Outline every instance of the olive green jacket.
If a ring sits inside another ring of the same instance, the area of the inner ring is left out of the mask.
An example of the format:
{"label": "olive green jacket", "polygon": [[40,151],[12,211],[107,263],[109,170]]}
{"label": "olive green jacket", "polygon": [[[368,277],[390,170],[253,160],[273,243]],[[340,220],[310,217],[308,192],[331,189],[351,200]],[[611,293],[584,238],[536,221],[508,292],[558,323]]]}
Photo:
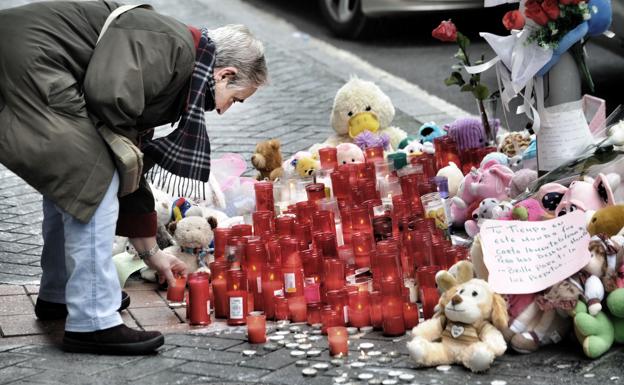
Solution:
{"label": "olive green jacket", "polygon": [[[114,173],[114,165],[108,149],[94,127],[99,120],[112,129],[136,141],[144,134],[151,134],[154,127],[177,121],[184,107],[195,57],[195,47],[192,35],[186,25],[149,9],[137,8],[123,14],[112,23],[96,47],[96,40],[107,16],[120,5],[110,2],[63,2],[36,3],[0,11],[0,162],[18,175],[61,208],[82,222],[88,222],[102,199]],[[151,197],[151,193],[139,193]]]}

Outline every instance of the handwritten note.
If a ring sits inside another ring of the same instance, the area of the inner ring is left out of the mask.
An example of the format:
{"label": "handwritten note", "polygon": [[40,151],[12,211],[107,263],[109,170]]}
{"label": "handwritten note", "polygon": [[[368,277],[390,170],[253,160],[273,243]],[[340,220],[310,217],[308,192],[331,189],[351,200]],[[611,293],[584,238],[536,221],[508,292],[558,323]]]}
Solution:
{"label": "handwritten note", "polygon": [[542,121],[540,130],[537,134],[538,160],[540,170],[549,171],[576,157],[586,149],[593,141],[591,132],[583,111],[581,101],[567,103],[547,108],[540,115]]}
{"label": "handwritten note", "polygon": [[589,238],[586,228],[585,213],[577,211],[551,220],[536,222],[486,220],[481,227],[480,233],[485,263],[489,271],[489,284],[495,292],[503,294],[513,294],[534,293],[543,290],[581,270],[589,261],[591,256],[588,250]]}

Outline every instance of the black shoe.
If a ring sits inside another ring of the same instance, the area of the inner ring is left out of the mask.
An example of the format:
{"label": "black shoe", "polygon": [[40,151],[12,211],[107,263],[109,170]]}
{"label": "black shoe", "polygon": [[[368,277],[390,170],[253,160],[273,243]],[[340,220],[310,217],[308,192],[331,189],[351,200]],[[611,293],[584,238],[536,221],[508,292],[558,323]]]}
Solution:
{"label": "black shoe", "polygon": [[[36,317],[40,320],[44,321],[65,319],[67,316],[67,308],[65,304],[56,303],[50,302],[38,298],[35,307],[35,311]],[[121,311],[129,307],[130,303],[130,297],[125,291],[121,291],[121,303],[120,307],[117,311]]]}
{"label": "black shoe", "polygon": [[142,355],[154,353],[156,349],[164,344],[164,337],[160,332],[154,331],[142,331],[132,329],[123,324],[110,328],[92,332],[72,332],[66,331],[63,340],[63,350],[67,352],[118,355]]}

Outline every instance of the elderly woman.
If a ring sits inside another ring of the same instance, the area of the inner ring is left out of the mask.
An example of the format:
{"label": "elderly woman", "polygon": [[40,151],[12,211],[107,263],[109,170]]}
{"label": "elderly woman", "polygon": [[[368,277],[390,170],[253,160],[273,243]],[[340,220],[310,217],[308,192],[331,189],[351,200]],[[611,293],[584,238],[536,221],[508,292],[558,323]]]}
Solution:
{"label": "elderly woman", "polygon": [[[156,244],[156,216],[153,197],[144,178],[134,193],[118,197],[119,177],[111,152],[96,127],[104,126],[140,145],[145,154],[145,170],[156,163],[162,172],[174,174],[174,178],[208,180],[210,152],[203,111],[215,110],[222,115],[232,104],[249,98],[268,79],[263,46],[244,26],[227,26],[211,30],[193,28],[147,7],[135,8],[116,16],[98,41],[104,22],[120,4],[104,2],[44,2],[0,11],[0,161],[43,195],[43,246],[41,262],[43,273],[35,313],[42,320],[66,318],[63,348],[68,351],[113,354],[143,354],[152,352],[165,342],[161,333],[134,330],[125,326],[118,311],[128,306],[129,298],[121,290],[111,256],[114,234],[127,236],[147,265],[157,271],[162,279],[174,284],[174,275],[186,274],[186,266],[178,259],[161,251]],[[154,127],[179,121],[178,128],[166,138],[152,139]]]}

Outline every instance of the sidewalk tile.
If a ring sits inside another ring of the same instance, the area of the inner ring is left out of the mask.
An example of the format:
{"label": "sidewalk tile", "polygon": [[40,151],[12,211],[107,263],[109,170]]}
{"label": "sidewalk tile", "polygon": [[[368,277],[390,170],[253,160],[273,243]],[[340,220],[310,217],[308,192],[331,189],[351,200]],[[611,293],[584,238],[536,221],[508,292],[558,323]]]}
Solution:
{"label": "sidewalk tile", "polygon": [[30,356],[13,352],[4,352],[0,354],[0,368],[11,366],[27,360],[32,359],[32,356]]}
{"label": "sidewalk tile", "polygon": [[24,294],[24,289],[22,286],[16,285],[8,285],[0,284],[0,296],[11,295],[17,295]]}
{"label": "sidewalk tile", "polygon": [[220,338],[213,335],[203,335],[181,334],[172,334],[166,336],[166,343],[181,346],[208,348],[216,350],[225,350],[241,344],[243,341]]}
{"label": "sidewalk tile", "polygon": [[178,359],[190,361],[198,361],[218,364],[231,365],[235,365],[246,359],[239,353],[207,349],[184,347],[178,347],[180,348],[173,349],[163,353],[163,356]]}
{"label": "sidewalk tile", "polygon": [[130,308],[129,310],[132,315],[137,321],[138,324],[143,327],[154,326],[161,326],[177,325],[181,323],[181,322],[175,314],[169,307],[163,306],[164,307],[140,308]]}
{"label": "sidewalk tile", "polygon": [[166,307],[167,305],[166,301],[154,290],[137,290],[130,293],[131,300],[129,309],[143,308],[152,307]]}
{"label": "sidewalk tile", "polygon": [[256,382],[263,376],[270,373],[270,371],[257,369],[247,368],[244,370],[233,370],[230,366],[218,364],[214,364],[202,362],[190,362],[179,367],[172,369],[177,372],[181,372],[226,379],[231,383],[236,383],[236,381],[241,381]]}
{"label": "sidewalk tile", "polygon": [[[38,321],[34,314],[27,315],[22,315],[0,316],[0,328],[4,337],[18,336],[25,335],[45,334],[52,330],[58,329],[58,324],[54,325]],[[61,324],[61,330],[63,330]]]}
{"label": "sidewalk tile", "polygon": [[0,316],[15,315],[34,315],[34,307],[27,295],[10,295],[8,296],[3,296],[0,302]]}
{"label": "sidewalk tile", "polygon": [[29,294],[38,294],[40,285],[25,285],[26,292]]}
{"label": "sidewalk tile", "polygon": [[[158,288],[158,284],[149,282],[139,279],[130,278],[126,282],[125,286],[122,289],[128,292],[143,291],[154,291]],[[132,298],[134,297],[134,293],[130,293]]]}

